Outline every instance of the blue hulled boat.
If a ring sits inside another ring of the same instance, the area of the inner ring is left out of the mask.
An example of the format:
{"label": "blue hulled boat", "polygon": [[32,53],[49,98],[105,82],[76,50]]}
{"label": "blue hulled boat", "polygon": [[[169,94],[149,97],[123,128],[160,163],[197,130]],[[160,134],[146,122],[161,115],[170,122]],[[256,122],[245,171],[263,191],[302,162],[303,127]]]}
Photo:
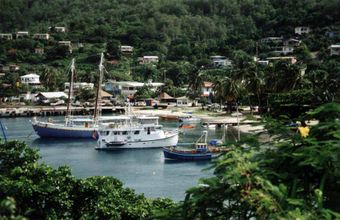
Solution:
{"label": "blue hulled boat", "polygon": [[192,150],[178,150],[172,147],[168,148],[169,147],[164,147],[163,149],[164,157],[168,159],[181,160],[193,161],[198,160],[210,160],[212,157],[212,153],[207,150],[203,151],[198,150],[200,149]]}
{"label": "blue hulled boat", "polygon": [[[207,143],[207,131],[204,131],[201,137],[198,139],[194,145],[195,149],[193,150],[179,150],[175,148],[177,147],[163,147],[163,151],[165,159],[184,160],[188,161],[201,160],[210,160],[212,157],[212,152],[210,152]],[[200,141],[204,136],[204,142],[200,142]]]}
{"label": "blue hulled boat", "polygon": [[32,124],[33,128],[37,134],[41,137],[60,138],[80,138],[91,139],[91,138],[95,139],[97,138],[94,126],[89,126],[89,121],[93,122],[92,118],[87,120],[83,119],[84,122],[82,126],[78,125],[70,126],[72,125],[65,126],[65,124],[59,123],[61,124],[56,123],[46,122],[37,121],[33,118]]}

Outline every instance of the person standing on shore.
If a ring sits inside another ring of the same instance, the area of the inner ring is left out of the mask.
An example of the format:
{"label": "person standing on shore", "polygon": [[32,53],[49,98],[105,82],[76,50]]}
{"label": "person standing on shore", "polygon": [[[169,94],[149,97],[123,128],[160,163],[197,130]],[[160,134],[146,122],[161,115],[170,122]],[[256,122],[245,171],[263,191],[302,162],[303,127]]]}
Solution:
{"label": "person standing on shore", "polygon": [[298,127],[298,131],[301,136],[301,137],[306,138],[309,134],[310,130],[306,123],[304,122],[306,121],[302,121],[300,126]]}

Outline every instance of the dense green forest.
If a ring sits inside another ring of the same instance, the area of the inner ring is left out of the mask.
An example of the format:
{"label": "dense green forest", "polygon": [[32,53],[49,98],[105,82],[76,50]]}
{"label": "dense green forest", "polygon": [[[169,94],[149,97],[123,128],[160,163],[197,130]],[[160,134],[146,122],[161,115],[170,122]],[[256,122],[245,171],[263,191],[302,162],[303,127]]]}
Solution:
{"label": "dense green forest", "polygon": [[[66,70],[72,56],[76,58],[77,81],[95,82],[98,74],[96,73],[100,53],[104,51],[108,61],[114,61],[106,64],[106,79],[147,81],[151,79],[155,81],[164,81],[166,85],[163,90],[174,96],[186,95],[180,87],[191,87],[187,95],[193,98],[198,97],[198,92],[202,81],[213,81],[215,93],[212,102],[238,101],[242,104],[259,105],[264,112],[270,108],[274,114],[280,114],[282,106],[294,106],[288,111],[296,113],[297,106],[307,106],[311,108],[330,101],[339,100],[339,87],[340,67],[339,56],[330,56],[329,46],[340,42],[340,1],[333,1],[249,0],[239,1],[227,0],[209,1],[205,0],[147,1],[68,1],[64,0],[52,1],[17,1],[0,0],[0,33],[14,33],[18,31],[29,31],[31,37],[9,40],[2,39],[0,46],[0,64],[5,65],[16,63],[22,68],[1,78],[2,88],[0,96],[11,96],[31,89],[24,86],[18,88],[14,86],[19,76],[31,72],[38,73],[46,90],[53,91],[63,88],[63,83],[68,79]],[[284,61],[271,62],[267,67],[254,62],[254,55],[260,59],[275,55],[273,51],[278,45],[260,40],[267,37],[281,37],[285,39],[293,38],[301,42],[294,50],[293,54],[298,62],[294,64]],[[222,55],[232,61],[232,65],[224,68],[215,68],[209,59],[210,55]],[[138,57],[146,55],[158,55],[161,61],[156,65],[138,63]],[[308,26],[312,32],[302,35],[296,35],[293,30],[297,26]],[[31,39],[34,33],[50,33],[51,37],[48,41]],[[122,54],[119,49],[119,45],[129,45],[134,47],[133,54]],[[72,41],[73,53],[67,47],[58,45],[57,41]],[[63,34],[54,30],[56,26],[66,27],[67,31]],[[34,54],[35,48],[44,48],[45,54]],[[298,114],[307,109],[299,109]],[[338,34],[330,36],[332,32]]]}
{"label": "dense green forest", "polygon": [[[220,103],[226,102],[260,106],[260,113],[270,112],[275,119],[263,117],[266,128],[273,140],[262,144],[253,136],[236,143],[229,143],[233,151],[222,156],[214,165],[214,177],[202,180],[200,185],[187,191],[187,196],[184,201],[177,203],[167,199],[150,200],[123,187],[122,183],[114,178],[100,177],[76,179],[66,167],[55,169],[38,162],[38,153],[19,142],[0,142],[0,219],[73,219],[226,219],[326,219],[340,218],[339,213],[339,104],[322,104],[340,101],[340,56],[330,56],[329,45],[340,43],[340,0],[334,0],[209,0],[148,0],[144,1],[128,0],[104,0],[100,1],[78,0],[0,0],[0,33],[14,34],[18,31],[29,31],[29,37],[9,40],[0,39],[0,66],[18,64],[21,70],[5,72],[0,78],[0,97],[16,95],[33,89],[25,86],[16,86],[19,76],[32,72],[39,74],[45,90],[52,91],[63,89],[63,83],[68,80],[67,69],[72,57],[76,58],[77,81],[96,82],[100,52],[104,52],[107,61],[105,79],[146,81],[150,79],[165,82],[163,90],[174,96],[184,95],[180,87],[190,87],[186,95],[195,98],[199,96],[199,88],[203,81],[214,82],[214,96],[212,101]],[[301,41],[290,55],[296,57],[297,62],[277,61],[264,66],[254,61],[254,55],[262,60],[275,55],[272,49],[282,45],[262,41],[267,37],[279,37]],[[302,138],[286,125],[295,119],[300,120],[318,119],[319,124],[312,127],[308,138]],[[231,60],[233,65],[225,67],[214,67],[210,58],[214,55],[222,55]],[[160,63],[139,65],[138,58],[145,55],[159,55]],[[298,26],[305,26],[312,29],[308,34],[296,35],[293,30]],[[31,37],[36,33],[49,33],[52,37],[48,40],[36,40]],[[122,45],[134,46],[133,54],[124,54],[118,49]],[[67,47],[59,45],[57,41],[71,41],[73,52]],[[142,96],[151,94],[147,87],[137,93]],[[54,27],[67,27],[66,33],[55,31]],[[45,50],[43,54],[33,53],[37,47]],[[282,113],[289,117],[281,117]]]}

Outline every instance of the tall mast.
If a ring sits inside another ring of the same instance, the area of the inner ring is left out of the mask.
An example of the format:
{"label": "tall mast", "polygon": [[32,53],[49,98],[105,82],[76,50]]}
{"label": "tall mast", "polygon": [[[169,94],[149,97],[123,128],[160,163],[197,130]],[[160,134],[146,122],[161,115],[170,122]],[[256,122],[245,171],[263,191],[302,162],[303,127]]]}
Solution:
{"label": "tall mast", "polygon": [[68,97],[67,109],[66,116],[66,124],[70,123],[69,122],[69,118],[72,112],[71,103],[72,105],[73,91],[74,78],[75,70],[75,60],[73,57],[72,61],[70,69],[71,69],[71,73],[69,86]]}
{"label": "tall mast", "polygon": [[99,66],[99,77],[97,89],[96,98],[94,114],[94,120],[96,124],[97,122],[101,112],[101,105],[100,107],[101,101],[101,86],[103,78],[104,67],[103,64],[104,60],[104,56],[102,52]]}

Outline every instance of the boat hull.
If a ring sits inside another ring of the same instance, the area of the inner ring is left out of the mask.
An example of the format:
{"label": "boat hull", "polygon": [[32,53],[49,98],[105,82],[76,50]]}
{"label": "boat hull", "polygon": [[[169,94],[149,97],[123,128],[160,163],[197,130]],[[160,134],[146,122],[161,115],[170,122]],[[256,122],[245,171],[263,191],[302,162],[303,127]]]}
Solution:
{"label": "boat hull", "polygon": [[167,134],[165,138],[148,140],[142,141],[129,141],[125,144],[123,145],[113,146],[109,146],[103,142],[103,140],[98,141],[98,146],[94,149],[101,150],[105,150],[124,149],[135,149],[154,148],[161,148],[165,146],[173,146],[177,145],[178,141],[178,132],[172,132],[172,133],[168,135]]}
{"label": "boat hull", "polygon": [[95,139],[96,137],[95,129],[93,128],[79,127],[68,127],[61,124],[59,125],[48,123],[32,123],[33,129],[35,130],[36,134],[40,136],[42,138],[72,138],[91,139]]}
{"label": "boat hull", "polygon": [[163,148],[164,157],[167,159],[180,160],[192,161],[199,160],[210,160],[212,157],[212,153],[193,153],[190,151],[180,151],[172,150],[168,148]]}

